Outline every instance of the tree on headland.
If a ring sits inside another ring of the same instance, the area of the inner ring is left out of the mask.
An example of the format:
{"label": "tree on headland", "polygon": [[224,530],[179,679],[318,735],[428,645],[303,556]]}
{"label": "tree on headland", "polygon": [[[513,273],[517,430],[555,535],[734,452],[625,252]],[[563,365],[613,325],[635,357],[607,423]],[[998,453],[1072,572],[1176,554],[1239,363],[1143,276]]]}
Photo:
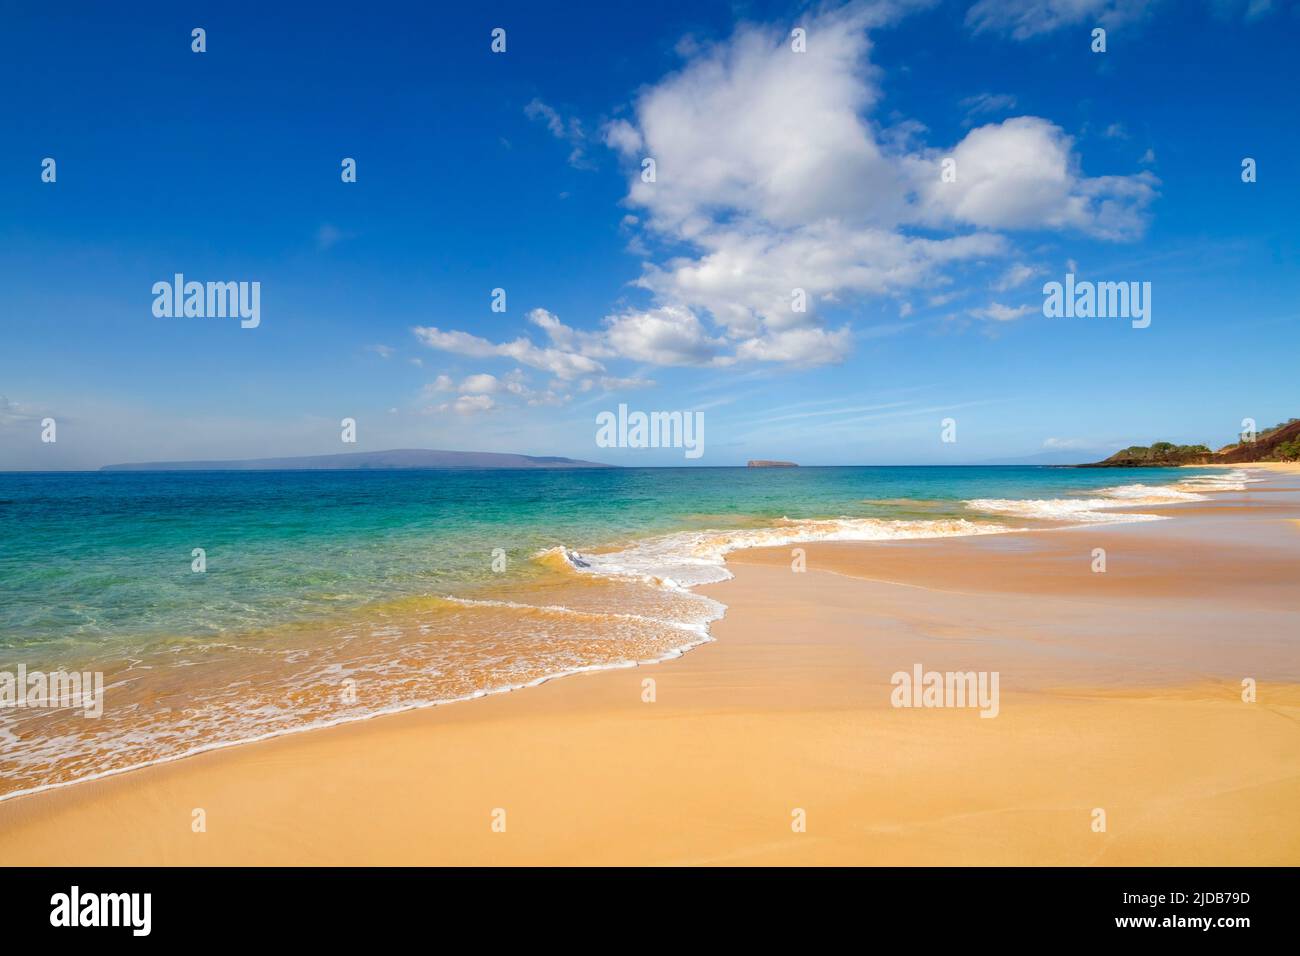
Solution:
{"label": "tree on headland", "polygon": [[1235,442],[1214,452],[1204,444],[1182,445],[1163,441],[1147,446],[1132,446],[1115,453],[1103,461],[1090,464],[1083,467],[1158,467],[1212,464],[1237,464],[1255,461],[1300,461],[1300,418],[1293,418],[1258,432],[1250,442]]}
{"label": "tree on headland", "polygon": [[1112,456],[1113,459],[1120,459],[1140,461],[1148,461],[1154,463],[1176,462],[1180,463],[1188,459],[1211,454],[1211,450],[1203,444],[1193,445],[1178,445],[1168,442],[1157,442],[1150,446],[1132,446],[1121,451]]}

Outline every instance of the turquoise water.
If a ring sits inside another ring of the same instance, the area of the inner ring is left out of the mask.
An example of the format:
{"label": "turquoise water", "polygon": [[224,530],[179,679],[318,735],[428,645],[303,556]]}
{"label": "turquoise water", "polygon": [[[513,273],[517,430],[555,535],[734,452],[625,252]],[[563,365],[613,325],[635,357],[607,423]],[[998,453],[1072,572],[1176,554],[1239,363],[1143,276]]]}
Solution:
{"label": "turquoise water", "polygon": [[[0,474],[0,650],[34,660],[98,641],[183,633],[208,635],[325,615],[404,595],[448,592],[493,579],[492,549],[507,552],[507,576],[530,574],[532,554],[559,545],[584,551],[679,529],[753,527],[778,518],[971,516],[962,500],[1054,498],[1087,495],[1118,483],[1164,484],[1189,474],[1175,469],[1116,471],[1054,468],[850,467],[783,469],[706,468],[519,471],[268,472]],[[206,550],[207,573],[190,570],[194,548]],[[933,508],[894,503],[902,499],[933,503]]]}
{"label": "turquoise water", "polygon": [[[0,678],[18,668],[102,672],[105,689],[101,716],[45,707],[0,709],[0,798],[276,734],[512,689],[573,672],[666,659],[710,639],[708,627],[726,608],[692,588],[726,578],[725,554],[738,547],[822,540],[870,540],[990,533],[1016,528],[1133,519],[1118,507],[1196,498],[1196,472],[1171,469],[1109,471],[1056,468],[847,467],[782,469],[603,469],[560,471],[139,472],[0,475]],[[206,571],[191,568],[196,547],[205,551]]]}

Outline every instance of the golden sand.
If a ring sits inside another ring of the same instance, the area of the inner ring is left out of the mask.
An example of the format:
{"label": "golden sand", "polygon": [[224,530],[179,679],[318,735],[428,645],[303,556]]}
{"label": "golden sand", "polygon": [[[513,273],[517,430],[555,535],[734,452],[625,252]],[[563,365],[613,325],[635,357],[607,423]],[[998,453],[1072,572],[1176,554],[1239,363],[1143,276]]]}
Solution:
{"label": "golden sand", "polygon": [[[732,554],[734,580],[704,589],[731,607],[710,643],[673,662],[562,679],[521,692],[261,742],[0,803],[0,845],[8,864],[1300,864],[1300,677],[1294,587],[1300,565],[1299,497],[1276,478],[1245,493],[1216,495],[1215,501],[1154,509],[1176,520],[961,540],[806,545],[807,572],[792,571],[790,548]],[[1000,714],[985,720],[973,709],[897,709],[890,706],[890,675],[919,663],[928,669],[999,671]],[[1243,701],[1243,680],[1255,681],[1257,700]],[[1106,572],[1094,571],[1096,548],[1106,552]],[[207,831],[194,832],[195,810],[202,810]]]}
{"label": "golden sand", "polygon": [[1300,474],[1300,461],[1287,462],[1273,461],[1266,462],[1256,462],[1241,464],[1228,464],[1220,463],[1190,466],[1194,468],[1224,468],[1232,470],[1257,470],[1289,474]]}

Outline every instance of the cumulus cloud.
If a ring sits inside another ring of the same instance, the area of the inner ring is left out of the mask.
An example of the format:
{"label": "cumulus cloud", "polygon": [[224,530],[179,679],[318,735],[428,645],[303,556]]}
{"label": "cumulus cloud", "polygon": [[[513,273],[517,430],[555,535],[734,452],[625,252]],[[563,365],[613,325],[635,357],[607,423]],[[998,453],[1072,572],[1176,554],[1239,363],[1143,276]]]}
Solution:
{"label": "cumulus cloud", "polygon": [[721,339],[710,337],[697,317],[689,310],[679,306],[664,306],[646,311],[633,311],[606,318],[606,338],[611,348],[620,355],[638,361],[667,366],[719,364],[725,344]]}
{"label": "cumulus cloud", "polygon": [[[812,19],[807,26],[810,38],[806,54],[792,54],[786,30],[742,25],[729,41],[706,49],[679,71],[643,91],[634,107],[636,123],[623,132],[622,140],[637,145],[629,157],[637,162],[627,201],[648,211],[656,228],[689,238],[712,226],[716,214],[741,215],[776,225],[794,226],[836,215],[890,222],[901,205],[901,179],[877,143],[862,115],[880,98],[875,74],[865,61],[870,44],[859,16],[842,11]],[[638,149],[656,160],[656,182],[644,183],[640,178]]]}
{"label": "cumulus cloud", "polygon": [[502,388],[502,383],[493,374],[481,373],[465,377],[458,389],[463,394],[475,394],[482,395],[491,394],[498,391]]}
{"label": "cumulus cloud", "polygon": [[526,313],[525,317],[530,323],[543,330],[553,345],[562,349],[573,350],[579,348],[581,344],[591,345],[592,337],[566,325],[554,314],[543,308],[535,308]]}
{"label": "cumulus cloud", "polygon": [[793,328],[770,333],[744,341],[738,348],[738,356],[743,359],[782,363],[802,367],[810,367],[834,363],[842,358],[849,351],[852,335],[848,325],[835,330],[816,327]]}
{"label": "cumulus cloud", "polygon": [[[1141,234],[1157,182],[1150,173],[1088,178],[1069,136],[1045,118],[1019,117],[978,127],[948,150],[918,148],[915,143],[925,127],[905,120],[884,133],[869,120],[880,96],[878,71],[869,62],[871,44],[865,28],[890,12],[880,5],[855,5],[810,18],[807,53],[791,54],[785,29],[743,25],[728,41],[695,51],[685,66],[639,94],[631,118],[606,127],[606,142],[623,152],[630,169],[627,204],[639,211],[645,232],[689,251],[646,266],[637,284],[651,292],[657,304],[714,321],[719,337],[735,358],[803,364],[834,360],[834,348],[848,349],[852,334],[825,328],[823,306],[938,284],[949,267],[1007,254],[1009,246],[1002,232],[1016,230],[1068,231],[1105,239],[1131,239]],[[1014,97],[984,93],[962,103],[973,114],[1011,109]],[[942,183],[939,160],[950,156],[957,161],[957,182]],[[655,182],[642,181],[641,156],[656,160]],[[806,294],[806,310],[791,308],[796,289]]]}
{"label": "cumulus cloud", "polygon": [[439,406],[438,411],[444,411],[449,410],[458,414],[466,415],[481,412],[490,411],[496,407],[495,400],[487,395],[477,394],[479,395],[462,395],[450,403]]}
{"label": "cumulus cloud", "polygon": [[442,374],[422,388],[419,394],[423,414],[454,413],[460,415],[470,415],[510,407],[562,406],[571,402],[575,393],[620,391],[652,387],[655,381],[636,376],[625,377],[598,375],[571,382],[554,379],[546,387],[533,387],[523,369],[516,368],[502,375],[483,372],[466,375],[458,382],[448,374]]}
{"label": "cumulus cloud", "polygon": [[[1071,138],[1057,126],[1044,119],[1025,116],[973,129],[953,150],[907,160],[917,185],[922,219],[933,224],[962,224],[992,229],[1068,229],[1105,239],[1120,240],[1140,237],[1146,225],[1146,209],[1155,197],[1156,177],[1146,170],[1129,176],[1083,177]],[[951,158],[955,164],[955,181],[943,181],[941,158]]]}
{"label": "cumulus cloud", "polygon": [[502,407],[502,399],[506,399],[506,405],[557,405],[566,403],[572,396],[565,391],[552,388],[537,390],[530,387],[522,370],[516,369],[500,377],[487,373],[478,373],[465,376],[458,384],[448,375],[439,375],[435,381],[425,386],[421,393],[421,398],[427,400],[435,398],[438,393],[456,393],[456,398],[425,407],[423,411],[427,414],[448,413],[467,415],[493,411]]}
{"label": "cumulus cloud", "polygon": [[[642,88],[628,110],[601,128],[601,140],[621,157],[629,182],[620,229],[632,236],[628,248],[643,256],[643,270],[634,283],[650,300],[609,314],[592,330],[577,329],[543,308],[526,314],[531,334],[500,343],[461,331],[419,326],[414,333],[431,348],[475,358],[502,358],[554,376],[565,388],[615,378],[606,365],[620,360],[663,366],[723,367],[747,362],[813,366],[839,361],[870,329],[855,330],[847,315],[864,298],[941,290],[959,269],[1005,269],[993,288],[1005,292],[1027,277],[997,261],[1012,254],[1011,231],[1050,231],[1123,241],[1142,235],[1159,181],[1148,171],[1089,178],[1071,137],[1048,119],[1024,115],[978,126],[952,145],[925,145],[926,126],[906,117],[880,122],[881,73],[871,62],[870,28],[899,17],[914,4],[879,2],[824,9],[799,21],[807,31],[807,52],[792,52],[788,25],[743,24],[724,42],[685,44],[681,68]],[[1035,18],[1015,4],[983,0],[971,9],[971,27],[1017,32],[1080,17],[1119,16],[1128,3],[1056,0]],[[525,110],[559,139],[574,140],[581,128],[539,99]],[[982,93],[961,103],[971,117],[1009,111],[1017,105],[1009,94]],[[993,302],[982,314],[999,322],[1024,313]],[[956,160],[956,182],[942,182],[941,160]],[[654,182],[643,181],[644,158],[655,160]]]}
{"label": "cumulus cloud", "polygon": [[642,148],[642,137],[635,127],[625,120],[619,119],[606,124],[603,131],[603,140],[606,145],[615,150],[627,154],[634,154]]}

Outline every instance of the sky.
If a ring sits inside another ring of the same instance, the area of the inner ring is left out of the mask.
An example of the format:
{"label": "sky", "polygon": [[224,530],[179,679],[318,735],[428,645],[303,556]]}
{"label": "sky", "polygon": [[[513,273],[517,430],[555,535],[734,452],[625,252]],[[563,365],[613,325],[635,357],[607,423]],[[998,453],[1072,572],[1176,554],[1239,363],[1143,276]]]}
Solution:
{"label": "sky", "polygon": [[[630,465],[731,465],[762,457],[816,464],[973,464],[996,461],[1081,461],[1154,440],[1226,445],[1250,417],[1262,428],[1300,414],[1300,191],[1297,187],[1300,3],[1281,0],[963,0],[959,2],[562,4],[486,3],[454,8],[377,2],[312,4],[309,13],[262,3],[16,4],[8,10],[0,50],[0,470],[80,469],[127,461],[261,457],[418,447],[559,455]],[[619,408],[703,414],[704,450],[597,447],[596,415]],[[227,316],[156,316],[154,286],[180,273],[194,282],[259,282],[260,322],[252,329]],[[1150,326],[1121,317],[1046,317],[1044,284],[1080,281],[1150,283]],[[342,443],[342,419],[354,419],[356,443]],[[356,182],[343,182],[343,159],[356,160]],[[57,441],[42,441],[43,421],[54,419]]]}

